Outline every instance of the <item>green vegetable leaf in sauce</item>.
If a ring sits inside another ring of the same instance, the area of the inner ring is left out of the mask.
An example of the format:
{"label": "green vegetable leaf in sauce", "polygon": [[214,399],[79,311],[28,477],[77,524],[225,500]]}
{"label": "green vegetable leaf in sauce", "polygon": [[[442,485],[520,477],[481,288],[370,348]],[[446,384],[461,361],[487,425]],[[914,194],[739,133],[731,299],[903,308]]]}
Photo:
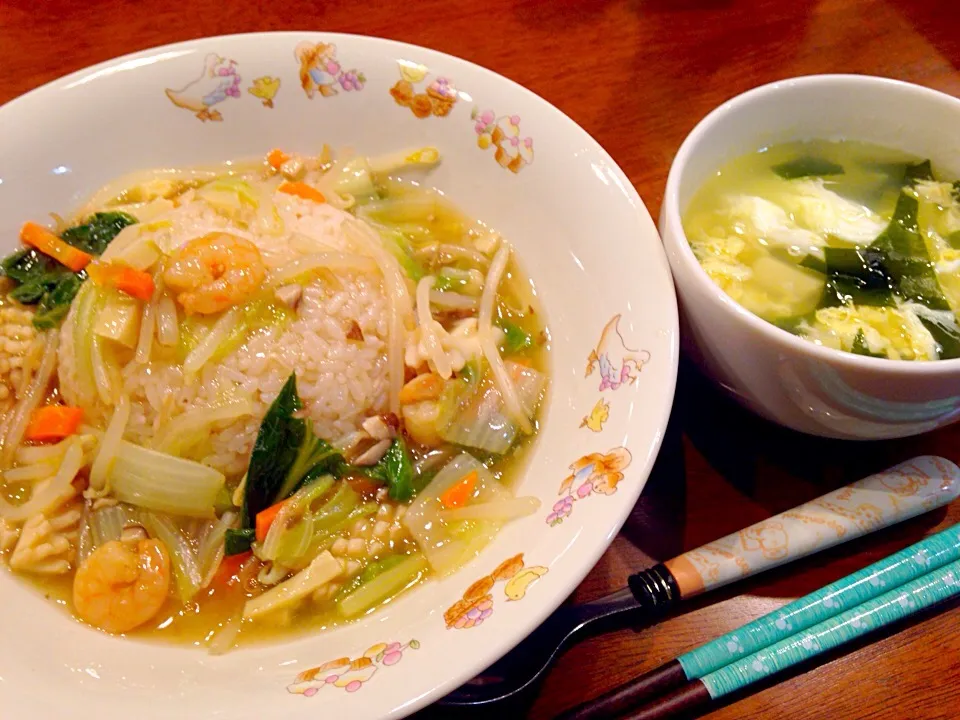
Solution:
{"label": "green vegetable leaf in sauce", "polygon": [[952,233],[945,238],[951,248],[960,249],[960,230],[959,230]]}
{"label": "green vegetable leaf in sauce", "polygon": [[811,177],[821,177],[844,174],[843,166],[823,158],[811,156],[805,156],[773,166],[772,171],[782,178],[789,180]]}
{"label": "green vegetable leaf in sauce", "polygon": [[249,550],[255,538],[255,532],[254,528],[234,529],[231,528],[226,531],[224,542],[224,549],[227,556],[240,554]]}
{"label": "green vegetable leaf in sauce", "polygon": [[297,393],[295,372],[289,378],[268,410],[262,421],[252,453],[247,475],[242,512],[242,527],[251,528],[259,512],[288,497],[302,482],[311,480],[328,473],[338,475],[343,462],[341,454],[328,443],[314,434],[311,421],[297,416],[303,405]]}
{"label": "green vegetable leaf in sauce", "polygon": [[381,460],[375,465],[369,468],[356,469],[368,478],[384,483],[387,487],[390,498],[399,502],[407,502],[413,498],[415,493],[413,465],[405,443],[402,438],[398,436],[393,441]]}
{"label": "green vegetable leaf in sauce", "polygon": [[[15,281],[18,285],[9,294],[11,298],[25,305],[39,305],[32,321],[37,329],[50,329],[58,326],[69,310],[70,304],[87,276],[85,272],[74,273],[57,261],[31,248],[25,248],[15,252],[0,262],[0,273]],[[87,223],[64,231],[61,237],[73,246],[96,255],[100,255],[123,228],[137,222],[135,218],[123,212],[95,213]]]}
{"label": "green vegetable leaf in sauce", "polygon": [[532,336],[518,325],[508,320],[503,320],[498,323],[505,335],[504,339],[501,345],[501,350],[504,354],[509,355],[517,353],[533,345],[533,340]]}
{"label": "green vegetable leaf in sauce", "polygon": [[886,358],[887,356],[881,353],[875,353],[870,350],[864,333],[862,329],[859,329],[852,344],[851,351],[854,354],[879,358]]}
{"label": "green vegetable leaf in sauce", "polygon": [[136,218],[124,212],[104,212],[96,213],[88,219],[86,223],[66,230],[61,236],[64,241],[86,252],[96,255],[101,255],[110,243],[124,228],[137,222]]}

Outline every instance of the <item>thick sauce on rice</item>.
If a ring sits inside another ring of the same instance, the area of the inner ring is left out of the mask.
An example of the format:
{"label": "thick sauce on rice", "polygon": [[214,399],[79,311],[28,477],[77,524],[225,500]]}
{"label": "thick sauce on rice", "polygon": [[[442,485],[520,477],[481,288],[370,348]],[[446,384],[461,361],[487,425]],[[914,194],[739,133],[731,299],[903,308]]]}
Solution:
{"label": "thick sauce on rice", "polygon": [[6,283],[0,305],[0,394],[3,479],[0,501],[0,553],[13,572],[34,581],[81,620],[108,632],[147,635],[208,646],[216,652],[277,632],[322,628],[359,617],[434,574],[446,574],[474,556],[505,523],[535,511],[539,501],[515,496],[509,481],[534,437],[545,392],[548,336],[532,285],[502,237],[453,208],[439,193],[397,179],[439,161],[435,149],[383,157],[290,156],[273,150],[264,162],[238,163],[220,169],[147,172],[119,180],[95,195],[74,219],[50,230],[28,222],[21,235],[25,247],[2,262]]}

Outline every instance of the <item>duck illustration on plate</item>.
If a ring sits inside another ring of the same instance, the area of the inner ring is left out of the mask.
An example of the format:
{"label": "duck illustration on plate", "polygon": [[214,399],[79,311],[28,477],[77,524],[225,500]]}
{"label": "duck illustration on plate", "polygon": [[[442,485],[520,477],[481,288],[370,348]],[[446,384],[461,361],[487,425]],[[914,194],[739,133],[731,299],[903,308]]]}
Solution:
{"label": "duck illustration on plate", "polygon": [[241,78],[237,71],[237,61],[227,59],[214,53],[210,53],[204,58],[203,69],[201,75],[178,90],[167,88],[165,92],[168,98],[178,107],[191,111],[200,121],[222,121],[222,114],[213,107],[230,98],[237,98],[241,96],[240,88]]}

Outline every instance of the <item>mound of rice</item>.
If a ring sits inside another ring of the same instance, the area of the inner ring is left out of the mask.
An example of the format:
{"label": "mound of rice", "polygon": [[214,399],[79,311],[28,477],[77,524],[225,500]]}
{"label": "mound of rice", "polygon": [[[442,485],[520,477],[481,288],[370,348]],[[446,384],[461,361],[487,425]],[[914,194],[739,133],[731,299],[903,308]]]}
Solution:
{"label": "mound of rice", "polygon": [[[186,378],[179,364],[154,358],[144,365],[131,361],[124,369],[124,390],[132,402],[126,438],[147,446],[155,445],[162,425],[183,414],[202,412],[239,399],[251,402],[253,413],[217,424],[209,436],[183,454],[213,466],[230,476],[244,473],[261,419],[291,372],[296,372],[299,393],[318,435],[334,442],[357,429],[364,418],[387,410],[388,388],[386,351],[388,306],[380,273],[325,271],[304,287],[293,322],[258,331],[219,362],[208,362],[194,378]],[[152,234],[159,247],[170,250],[190,240],[216,230],[224,230],[257,244],[269,269],[276,269],[306,254],[333,251],[362,253],[344,232],[343,222],[352,216],[327,204],[321,205],[290,196],[278,196],[277,206],[282,232],[242,229],[201,201],[185,196],[178,207],[165,210],[160,223],[154,220],[139,231]],[[59,368],[61,388],[68,401],[71,395],[72,338],[63,337]],[[65,322],[63,328],[66,336],[72,324]]]}

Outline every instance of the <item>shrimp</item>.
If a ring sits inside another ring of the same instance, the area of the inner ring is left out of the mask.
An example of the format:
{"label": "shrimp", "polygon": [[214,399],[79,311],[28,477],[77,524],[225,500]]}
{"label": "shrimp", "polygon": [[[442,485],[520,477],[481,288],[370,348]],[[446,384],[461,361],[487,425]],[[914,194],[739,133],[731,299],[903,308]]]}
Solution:
{"label": "shrimp", "polygon": [[177,292],[177,299],[188,314],[209,314],[221,312],[250,298],[260,287],[266,275],[266,266],[256,245],[245,239],[223,232],[214,232],[189,241],[178,250],[162,276],[166,286]]}
{"label": "shrimp", "polygon": [[109,541],[98,548],[86,559],[76,572],[73,587],[73,601],[76,612],[82,620],[109,633],[126,633],[145,623],[160,610],[168,595],[171,578],[170,560],[166,547],[159,540],[142,538]]}

